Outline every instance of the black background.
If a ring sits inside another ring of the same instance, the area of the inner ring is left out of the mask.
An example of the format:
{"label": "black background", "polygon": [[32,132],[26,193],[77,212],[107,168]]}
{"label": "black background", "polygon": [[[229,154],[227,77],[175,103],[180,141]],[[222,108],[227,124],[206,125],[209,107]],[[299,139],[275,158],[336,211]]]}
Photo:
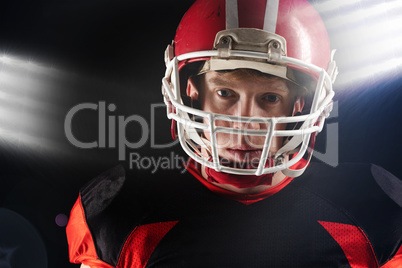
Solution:
{"label": "black background", "polygon": [[[13,224],[14,228],[36,229],[42,242],[47,253],[47,267],[77,267],[68,263],[68,253],[64,227],[56,224],[55,219],[58,214],[68,215],[77,197],[79,188],[94,176],[118,163],[117,149],[82,149],[74,147],[65,137],[63,126],[66,114],[75,105],[86,102],[95,103],[102,101],[115,104],[117,108],[115,112],[107,115],[121,115],[127,117],[136,113],[150,122],[150,104],[162,103],[160,92],[160,81],[164,72],[163,51],[173,38],[178,23],[192,1],[163,1],[159,0],[141,1],[116,1],[106,0],[92,1],[36,1],[18,0],[2,2],[0,13],[0,53],[17,57],[25,61],[31,61],[60,71],[63,75],[55,77],[39,75],[43,88],[41,95],[36,97],[46,104],[31,118],[40,118],[44,123],[43,127],[31,130],[50,146],[28,146],[22,141],[0,140],[0,207],[16,213],[25,218],[32,226]],[[402,166],[399,162],[401,121],[402,81],[398,71],[393,71],[382,79],[371,79],[339,88],[335,87],[339,116],[327,121],[337,124],[339,129],[339,162],[372,162],[382,166],[402,178]],[[73,127],[76,135],[83,141],[96,140],[98,121],[94,111],[78,115]],[[7,267],[7,254],[12,244],[26,245],[24,238],[10,238],[12,232],[0,229],[0,268]],[[170,141],[170,124],[166,118],[163,109],[158,109],[156,126],[157,140],[162,143]],[[164,150],[154,149],[148,144],[135,151],[144,156],[168,156],[172,150],[182,155],[181,150],[178,146]],[[34,258],[28,246],[14,250],[10,262],[15,264],[17,258]],[[347,71],[348,46],[341,47],[337,52],[341,59],[340,72]],[[138,140],[141,135],[134,124],[127,128],[129,140]],[[325,130],[318,136],[317,151],[325,152],[326,134]],[[7,213],[0,213],[0,221],[13,223],[18,217],[6,217]],[[352,42],[351,40],[330,40],[337,44]],[[36,267],[34,262],[28,267]],[[128,161],[119,161],[126,165]],[[6,70],[4,63],[1,70]],[[2,101],[1,105],[8,105]]]}

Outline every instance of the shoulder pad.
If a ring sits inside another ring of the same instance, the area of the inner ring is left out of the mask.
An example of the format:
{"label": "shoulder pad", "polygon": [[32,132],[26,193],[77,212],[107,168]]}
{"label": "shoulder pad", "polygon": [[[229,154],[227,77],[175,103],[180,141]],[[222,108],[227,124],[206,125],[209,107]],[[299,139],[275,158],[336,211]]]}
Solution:
{"label": "shoulder pad", "polygon": [[121,190],[124,184],[125,180],[125,172],[124,168],[120,165],[119,165],[101,174],[93,179],[86,185],[80,190],[82,200],[85,204],[85,210],[86,214],[94,215],[98,214],[107,207],[108,207],[113,200],[118,194]]}

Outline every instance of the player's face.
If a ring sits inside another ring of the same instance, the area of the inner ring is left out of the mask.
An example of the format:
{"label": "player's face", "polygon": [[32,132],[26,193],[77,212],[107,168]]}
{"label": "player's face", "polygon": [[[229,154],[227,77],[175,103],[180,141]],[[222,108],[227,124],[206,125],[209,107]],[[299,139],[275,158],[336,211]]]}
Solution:
{"label": "player's face", "polygon": [[[264,76],[246,75],[236,76],[234,72],[216,72],[212,71],[205,74],[196,85],[190,83],[188,94],[192,97],[198,99],[203,110],[209,112],[227,115],[250,117],[279,117],[293,115],[295,104],[295,91],[289,89],[284,79]],[[217,133],[218,154],[221,158],[237,163],[248,163],[256,161],[260,158],[265,140],[265,136],[250,136],[226,133]],[[219,120],[215,121],[217,127],[218,126],[242,129],[249,129],[260,130],[268,128],[268,123],[242,122],[232,122]],[[270,149],[270,154],[274,154],[282,145],[282,137],[274,137]],[[205,136],[209,141],[212,137],[208,131],[204,131]],[[276,125],[276,129],[283,129],[287,126],[283,125]]]}

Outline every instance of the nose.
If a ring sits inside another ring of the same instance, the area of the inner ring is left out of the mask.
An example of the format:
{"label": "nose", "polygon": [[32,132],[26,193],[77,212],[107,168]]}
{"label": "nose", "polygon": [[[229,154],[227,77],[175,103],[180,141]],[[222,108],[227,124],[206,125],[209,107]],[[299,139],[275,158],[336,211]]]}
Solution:
{"label": "nose", "polygon": [[[248,99],[239,101],[237,105],[236,106],[236,110],[234,114],[234,115],[242,117],[259,117],[258,105],[257,105],[253,99],[249,98]],[[257,123],[251,120],[247,120],[246,122],[242,122],[236,121],[233,124],[233,128],[240,129],[250,129],[257,130],[261,129],[261,127],[260,123]]]}

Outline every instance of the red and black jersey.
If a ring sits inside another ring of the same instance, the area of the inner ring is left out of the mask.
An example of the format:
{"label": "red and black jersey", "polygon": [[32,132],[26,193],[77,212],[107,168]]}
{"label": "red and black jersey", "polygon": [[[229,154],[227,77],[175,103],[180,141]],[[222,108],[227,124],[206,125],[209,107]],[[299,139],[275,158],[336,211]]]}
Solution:
{"label": "red and black jersey", "polygon": [[240,195],[223,190],[208,183],[199,176],[194,165],[189,168],[192,174],[172,170],[161,175],[155,174],[126,176],[124,169],[119,166],[94,179],[82,189],[70,216],[67,232],[71,262],[82,263],[95,267],[135,268],[140,267],[353,267],[402,267],[402,181],[378,166],[365,164],[344,164],[334,168],[313,162],[302,176],[295,179],[287,178],[280,184],[259,195]]}

